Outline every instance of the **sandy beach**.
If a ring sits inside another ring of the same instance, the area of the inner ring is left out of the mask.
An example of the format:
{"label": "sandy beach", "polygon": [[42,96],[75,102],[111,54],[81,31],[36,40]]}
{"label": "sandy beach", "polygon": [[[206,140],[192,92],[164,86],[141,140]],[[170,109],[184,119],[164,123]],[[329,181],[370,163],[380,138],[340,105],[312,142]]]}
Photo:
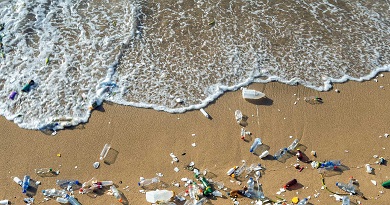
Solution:
{"label": "sandy beach", "polygon": [[[291,199],[296,196],[301,199],[310,196],[310,204],[339,204],[327,189],[322,189],[321,175],[308,163],[298,162],[304,169],[300,172],[294,168],[297,158],[293,155],[283,163],[275,160],[264,160],[248,151],[255,137],[261,138],[264,145],[269,146],[269,151],[272,155],[280,149],[291,144],[294,139],[299,139],[301,149],[310,160],[320,161],[331,160],[341,160],[343,170],[325,176],[325,182],[329,190],[345,194],[334,183],[339,182],[347,183],[351,176],[358,181],[357,188],[365,198],[358,196],[350,196],[352,204],[387,204],[390,200],[389,189],[385,189],[381,186],[382,182],[390,179],[390,169],[388,165],[379,165],[375,163],[378,159],[374,155],[390,160],[390,138],[385,137],[385,133],[390,133],[390,108],[387,101],[390,97],[390,74],[386,74],[365,82],[349,82],[334,85],[334,89],[327,92],[319,92],[299,85],[292,86],[274,82],[266,84],[252,84],[247,87],[265,92],[267,100],[249,102],[241,98],[241,90],[226,93],[204,109],[209,113],[212,119],[205,118],[199,110],[192,111],[182,114],[171,114],[154,110],[123,106],[104,103],[101,110],[94,110],[88,123],[68,130],[61,130],[55,135],[46,135],[39,131],[21,129],[14,123],[1,118],[0,137],[2,141],[0,150],[1,160],[0,200],[7,199],[14,204],[24,204],[23,199],[27,197],[12,179],[14,175],[22,179],[26,174],[31,176],[32,184],[39,180],[42,185],[30,187],[29,192],[35,199],[35,204],[59,204],[53,199],[45,202],[42,190],[50,188],[59,188],[55,183],[57,179],[76,179],[83,183],[95,177],[99,180],[112,180],[129,203],[133,205],[149,204],[137,183],[140,177],[149,178],[155,177],[157,172],[163,174],[161,181],[155,188],[171,190],[179,193],[187,190],[181,179],[185,177],[194,180],[194,173],[184,168],[192,161],[201,172],[207,170],[206,178],[216,182],[223,182],[227,190],[220,190],[223,194],[222,198],[210,198],[209,204],[220,205],[233,204],[232,200],[226,195],[226,191],[240,189],[246,184],[245,172],[240,178],[241,186],[225,173],[232,167],[241,165],[244,159],[248,165],[260,163],[263,168],[259,181],[266,197],[275,200],[282,198],[291,204]],[[122,204],[106,192],[98,192],[96,197],[78,194],[75,190],[75,196],[81,204],[89,205],[102,204]],[[241,126],[235,121],[234,110],[241,110],[244,115],[248,116],[246,130],[253,134],[246,136],[245,141],[240,138]],[[100,153],[105,143],[110,144],[112,149],[118,154],[112,164],[106,164],[99,160]],[[34,174],[34,169],[48,167],[61,171],[58,176],[42,178]],[[298,180],[299,186],[278,195],[277,193],[284,184],[294,178]],[[323,104],[310,104],[304,101],[304,97],[317,96],[323,99]],[[252,200],[245,198],[238,198],[240,204],[251,204]],[[366,173],[365,164],[370,164],[374,170],[373,174]],[[174,153],[180,161],[173,163],[169,153]],[[102,163],[98,169],[94,169],[92,165],[98,160]],[[310,154],[311,150],[317,151],[317,158]],[[180,183],[180,187],[172,186],[176,182]],[[178,172],[173,171],[175,167],[179,168]],[[377,185],[372,184],[371,180],[375,180]],[[175,202],[180,205],[185,202]]]}

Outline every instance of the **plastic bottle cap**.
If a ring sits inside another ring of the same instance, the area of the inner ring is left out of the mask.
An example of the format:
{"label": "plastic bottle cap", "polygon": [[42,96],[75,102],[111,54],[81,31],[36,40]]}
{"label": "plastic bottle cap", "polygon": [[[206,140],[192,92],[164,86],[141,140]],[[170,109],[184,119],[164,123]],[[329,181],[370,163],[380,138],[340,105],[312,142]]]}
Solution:
{"label": "plastic bottle cap", "polygon": [[297,203],[299,202],[299,198],[297,197],[293,197],[292,199],[292,203],[296,204]]}

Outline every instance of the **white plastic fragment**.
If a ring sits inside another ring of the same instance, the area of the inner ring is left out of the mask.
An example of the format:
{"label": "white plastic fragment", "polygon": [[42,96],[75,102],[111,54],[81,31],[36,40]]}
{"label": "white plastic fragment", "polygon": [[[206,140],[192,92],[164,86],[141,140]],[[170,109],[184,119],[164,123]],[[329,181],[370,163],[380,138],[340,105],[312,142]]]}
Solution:
{"label": "white plastic fragment", "polygon": [[190,144],[194,147],[196,147],[196,143],[194,143]]}
{"label": "white plastic fragment", "polygon": [[178,162],[179,161],[177,157],[172,153],[170,153],[170,155],[172,159],[174,162]]}
{"label": "white plastic fragment", "polygon": [[280,188],[280,190],[276,193],[279,195],[282,193],[286,192],[286,189],[282,188]]}
{"label": "white plastic fragment", "polygon": [[335,194],[329,196],[334,197],[335,197],[336,201],[341,201],[342,200],[342,196]]}
{"label": "white plastic fragment", "polygon": [[188,181],[188,178],[181,178],[181,181],[186,182]]}
{"label": "white plastic fragment", "polygon": [[99,162],[95,162],[94,164],[93,162],[93,167],[96,169],[98,169],[100,165],[100,163]]}
{"label": "white plastic fragment", "polygon": [[179,172],[179,168],[177,167],[175,167],[174,170],[175,172]]}
{"label": "white plastic fragment", "polygon": [[369,164],[367,164],[365,165],[366,169],[366,172],[370,174],[372,173],[373,169]]}
{"label": "white plastic fragment", "polygon": [[161,173],[156,173],[157,176],[162,177],[164,175]]}
{"label": "white plastic fragment", "polygon": [[377,183],[375,180],[371,180],[371,181],[376,187]]}

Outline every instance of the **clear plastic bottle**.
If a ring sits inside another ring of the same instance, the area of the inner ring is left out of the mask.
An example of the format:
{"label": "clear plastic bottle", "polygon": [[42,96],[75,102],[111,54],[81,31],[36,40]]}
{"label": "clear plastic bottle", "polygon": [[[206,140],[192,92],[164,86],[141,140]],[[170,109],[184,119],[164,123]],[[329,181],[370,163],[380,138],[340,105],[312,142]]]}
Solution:
{"label": "clear plastic bottle", "polygon": [[113,181],[100,181],[96,183],[99,184],[102,186],[110,186],[114,184]]}
{"label": "clear plastic bottle", "polygon": [[295,139],[290,146],[288,146],[287,150],[289,151],[293,151],[297,146],[299,143],[299,139]]}
{"label": "clear plastic bottle", "polygon": [[241,139],[245,140],[243,139],[245,139],[245,129],[243,128],[241,128]]}
{"label": "clear plastic bottle", "polygon": [[227,175],[230,176],[231,176],[238,167],[239,166],[235,166],[233,167],[227,171]]}
{"label": "clear plastic bottle", "polygon": [[76,200],[73,196],[67,195],[66,194],[66,198],[71,205],[80,205],[82,204],[78,202],[77,199]]}
{"label": "clear plastic bottle", "polygon": [[57,190],[53,188],[54,189],[50,189],[42,190],[43,195],[47,197],[63,197],[67,195],[67,194],[66,190]]}
{"label": "clear plastic bottle", "polygon": [[342,205],[350,205],[350,200],[348,196],[343,196],[342,199]]}
{"label": "clear plastic bottle", "polygon": [[250,152],[253,153],[259,145],[263,144],[262,143],[260,138],[256,138],[250,148]]}
{"label": "clear plastic bottle", "polygon": [[55,173],[52,168],[37,168],[36,170],[35,168],[35,173],[39,176],[44,177],[48,177],[56,175],[56,171]]}
{"label": "clear plastic bottle", "polygon": [[240,110],[236,110],[235,113],[235,118],[237,123],[240,124],[243,118],[243,115],[241,111]]}
{"label": "clear plastic bottle", "polygon": [[323,103],[322,98],[314,96],[309,96],[311,97],[304,97],[304,99],[307,103],[314,104],[318,104]]}
{"label": "clear plastic bottle", "polygon": [[212,195],[216,197],[222,197],[223,196],[221,192],[217,190],[216,190],[212,192]]}
{"label": "clear plastic bottle", "polygon": [[281,149],[275,153],[274,158],[276,160],[278,160],[287,153],[287,148],[283,148]]}
{"label": "clear plastic bottle", "polygon": [[234,171],[234,177],[238,177],[239,176],[246,170],[246,162],[244,162],[242,166],[238,168]]}
{"label": "clear plastic bottle", "polygon": [[30,176],[26,175],[25,175],[23,179],[22,188],[22,193],[26,193],[30,183]]}
{"label": "clear plastic bottle", "polygon": [[253,178],[251,176],[247,182],[247,187],[249,192],[253,192],[254,190],[255,183]]}
{"label": "clear plastic bottle", "polygon": [[191,199],[195,199],[197,195],[195,192],[195,190],[193,184],[190,184],[188,187],[188,192],[189,196]]}
{"label": "clear plastic bottle", "polygon": [[249,198],[253,197],[251,196],[254,195],[254,189],[255,183],[252,177],[251,176],[247,182],[247,190],[245,192],[245,196]]}
{"label": "clear plastic bottle", "polygon": [[121,195],[117,189],[113,184],[110,188],[111,191],[116,199],[120,202],[124,201],[123,200]]}
{"label": "clear plastic bottle", "polygon": [[139,182],[138,183],[139,186],[145,186],[149,185],[153,183],[157,183],[161,181],[160,180],[159,177],[152,177],[154,178],[144,179]]}
{"label": "clear plastic bottle", "polygon": [[307,198],[303,198],[305,199],[300,200],[298,204],[296,205],[306,205],[307,204],[309,199]]}
{"label": "clear plastic bottle", "polygon": [[74,188],[78,188],[80,186],[80,182],[77,180],[70,180],[66,179],[64,180],[58,180],[57,179],[56,184],[59,186],[63,189],[65,189],[69,191],[73,190]]}
{"label": "clear plastic bottle", "polygon": [[111,145],[109,144],[105,144],[101,152],[100,156],[100,160],[102,160],[107,156],[108,152],[110,149]]}
{"label": "clear plastic bottle", "polygon": [[336,168],[336,167],[341,165],[341,164],[340,160],[328,160],[330,161],[326,161],[322,163],[321,162],[319,168],[323,168],[327,170],[332,170]]}
{"label": "clear plastic bottle", "polygon": [[347,184],[338,182],[337,181],[336,186],[345,191],[352,194],[356,194],[355,189],[355,188],[352,183]]}

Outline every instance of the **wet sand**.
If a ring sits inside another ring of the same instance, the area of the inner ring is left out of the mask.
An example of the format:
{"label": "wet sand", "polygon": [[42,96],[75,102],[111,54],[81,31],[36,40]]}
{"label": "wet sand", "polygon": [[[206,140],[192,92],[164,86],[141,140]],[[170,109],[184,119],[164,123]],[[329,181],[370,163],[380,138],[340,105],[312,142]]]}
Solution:
{"label": "wet sand", "polygon": [[[95,177],[99,180],[113,180],[130,204],[137,205],[148,204],[138,185],[139,177],[152,178],[158,173],[163,174],[157,188],[172,190],[178,193],[186,190],[180,179],[186,177],[194,180],[194,174],[184,168],[192,161],[201,172],[207,169],[206,178],[219,182],[223,182],[228,191],[242,188],[246,183],[245,173],[237,179],[243,182],[240,186],[225,173],[232,167],[241,165],[244,159],[247,165],[260,163],[263,167],[262,176],[259,180],[266,197],[275,200],[282,198],[290,203],[294,196],[301,198],[311,196],[310,204],[339,204],[328,190],[322,189],[321,175],[307,163],[299,162],[305,168],[300,172],[292,166],[297,162],[293,155],[283,163],[275,160],[263,160],[248,151],[255,137],[259,137],[272,155],[281,148],[286,147],[295,139],[301,140],[299,147],[310,160],[322,161],[327,160],[341,160],[341,171],[328,173],[324,180],[330,191],[346,193],[335,186],[336,181],[347,183],[352,175],[358,182],[358,190],[367,200],[357,196],[350,196],[351,202],[365,204],[387,204],[390,199],[389,190],[380,186],[382,182],[390,179],[390,169],[388,165],[376,165],[374,155],[390,160],[390,138],[384,137],[385,133],[390,133],[390,108],[387,101],[390,97],[390,75],[386,72],[384,76],[365,82],[350,82],[333,85],[338,91],[319,92],[300,86],[291,86],[274,82],[266,84],[253,84],[247,87],[264,92],[268,98],[262,101],[248,102],[241,97],[241,91],[226,93],[204,109],[212,116],[211,120],[206,118],[197,110],[181,114],[171,114],[148,109],[121,106],[104,103],[100,110],[93,111],[90,121],[71,130],[61,130],[54,136],[37,131],[20,129],[17,125],[2,118],[0,129],[1,146],[0,150],[1,162],[0,199],[8,199],[14,204],[25,204],[23,200],[26,196],[10,177],[17,176],[22,179],[25,174],[31,175],[32,181],[41,181],[41,185],[29,188],[28,193],[34,196],[36,205],[45,200],[41,191],[50,188],[60,188],[54,183],[58,179],[76,179],[83,182]],[[86,195],[81,195],[75,190],[75,196],[81,204],[120,204],[114,197],[103,192],[99,192],[96,198]],[[102,162],[100,168],[94,169],[92,164],[99,160],[100,153],[105,143],[111,144],[112,149],[118,153],[116,159],[109,165]],[[244,140],[240,139],[241,126],[235,121],[234,110],[241,110],[244,115],[248,116],[246,130],[253,133]],[[42,178],[34,174],[34,168],[50,167],[61,172],[58,176]],[[222,189],[223,198],[210,198],[211,204],[218,205],[234,204]],[[281,194],[276,194],[285,183],[294,178],[298,181],[299,185]],[[310,96],[320,96],[323,100],[323,104],[309,104],[302,99]],[[374,169],[374,174],[366,173],[364,164],[370,164]],[[179,162],[171,164],[170,152],[178,156]],[[239,198],[240,204],[251,204],[251,199]],[[59,204],[52,199],[43,204]],[[316,158],[309,154],[313,149],[317,152]],[[172,186],[173,182],[180,182],[180,187]],[[179,172],[174,171],[175,166],[179,168]],[[375,185],[370,180],[374,180],[379,184]]]}

